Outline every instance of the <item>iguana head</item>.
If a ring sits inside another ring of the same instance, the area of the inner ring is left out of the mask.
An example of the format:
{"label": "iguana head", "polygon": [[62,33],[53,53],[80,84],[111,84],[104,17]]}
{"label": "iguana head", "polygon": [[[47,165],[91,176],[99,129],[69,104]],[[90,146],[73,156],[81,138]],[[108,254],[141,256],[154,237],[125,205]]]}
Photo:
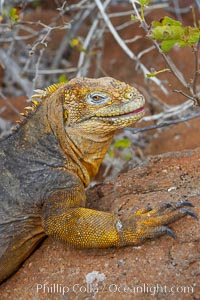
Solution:
{"label": "iguana head", "polygon": [[61,87],[64,89],[64,114],[67,126],[74,127],[86,128],[93,125],[93,129],[98,131],[99,127],[103,130],[109,129],[110,130],[116,130],[116,129],[129,126],[139,120],[144,114],[144,105],[145,101],[143,96],[139,93],[137,89],[127,84],[109,77],[99,78],[100,79],[80,78],[71,80],[65,85]]}
{"label": "iguana head", "polygon": [[[77,127],[82,129],[89,129],[91,132],[91,128],[98,131],[106,130],[106,132],[129,126],[133,124],[143,117],[144,113],[144,107],[145,101],[143,95],[139,93],[137,89],[125,83],[109,77],[104,77],[99,79],[83,78],[75,78],[64,84],[55,84],[48,87],[43,91],[41,90],[36,90],[39,94],[32,96],[34,105],[37,105],[34,99],[38,97],[43,99],[48,102],[49,97],[52,96],[55,100],[62,97],[63,116],[64,122],[67,127]],[[57,109],[56,105],[60,106],[55,101],[55,110]]]}
{"label": "iguana head", "polygon": [[81,179],[86,187],[98,171],[100,165],[111,142],[114,134],[117,129],[132,125],[144,115],[144,97],[134,87],[109,77],[99,78],[100,79],[78,78],[73,79],[66,83],[52,85],[43,90],[36,90],[37,94],[32,96],[33,106],[26,109],[32,112],[28,114],[29,118],[21,129],[21,140],[35,150],[38,146],[40,151],[41,143],[47,154],[47,149],[52,151],[46,156],[54,154],[53,150],[58,144],[66,160],[67,168],[71,168]]}

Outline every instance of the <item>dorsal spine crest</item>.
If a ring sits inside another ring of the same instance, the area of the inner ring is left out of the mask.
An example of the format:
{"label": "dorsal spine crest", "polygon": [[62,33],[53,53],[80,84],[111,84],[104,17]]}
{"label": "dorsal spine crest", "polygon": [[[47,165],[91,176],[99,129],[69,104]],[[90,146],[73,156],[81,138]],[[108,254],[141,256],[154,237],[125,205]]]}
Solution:
{"label": "dorsal spine crest", "polygon": [[62,81],[61,83],[53,84],[47,87],[45,90],[46,95],[45,96],[52,94],[54,92],[64,84]]}
{"label": "dorsal spine crest", "polygon": [[64,84],[66,83],[63,82],[59,83],[53,84],[47,87],[43,90],[42,89],[38,89],[34,90],[35,94],[32,95],[30,101],[31,99],[32,106],[29,106],[25,107],[25,112],[19,114],[24,118],[23,119],[15,122],[17,123],[24,124],[28,116],[32,115],[35,111],[37,107],[41,104],[41,100],[42,100],[47,96],[51,95],[53,93]]}

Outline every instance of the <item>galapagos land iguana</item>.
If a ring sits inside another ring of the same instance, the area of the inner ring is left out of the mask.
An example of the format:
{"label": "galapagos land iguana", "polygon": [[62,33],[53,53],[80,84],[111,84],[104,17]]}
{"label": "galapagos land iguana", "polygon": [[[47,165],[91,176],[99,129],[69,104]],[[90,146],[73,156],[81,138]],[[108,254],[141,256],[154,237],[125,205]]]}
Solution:
{"label": "galapagos land iguana", "polygon": [[173,233],[166,225],[188,214],[195,217],[193,212],[184,207],[193,205],[186,201],[175,204],[163,204],[152,209],[148,208],[141,209],[127,219],[120,218],[110,213],[84,208],[86,199],[85,189],[97,172],[107,150],[117,129],[132,125],[144,115],[144,98],[135,88],[112,78],[107,77],[98,79],[80,78],[73,79],[67,83],[49,86],[45,91],[37,90],[37,95],[32,96],[32,107],[28,107],[29,112],[16,132],[0,142],[0,282],[8,278],[33,251],[41,240],[47,235],[63,240],[70,246],[81,248],[103,248],[115,246],[137,245],[149,238],[160,236],[166,233],[173,237]]}

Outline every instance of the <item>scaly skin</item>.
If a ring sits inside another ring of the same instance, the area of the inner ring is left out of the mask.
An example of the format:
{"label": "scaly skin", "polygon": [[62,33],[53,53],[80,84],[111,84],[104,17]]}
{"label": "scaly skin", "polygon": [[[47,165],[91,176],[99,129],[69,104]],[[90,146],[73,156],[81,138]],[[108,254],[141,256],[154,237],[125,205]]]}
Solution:
{"label": "scaly skin", "polygon": [[[144,115],[144,98],[135,88],[111,78],[90,79],[86,78],[80,78],[61,85],[53,85],[33,97],[33,108],[28,108],[31,112],[17,131],[6,139],[1,142],[0,155],[0,283],[10,276],[30,254],[46,235],[51,235],[64,241],[69,245],[81,248],[102,248],[114,246],[137,245],[146,239],[155,237],[166,233],[173,235],[166,225],[188,214],[195,215],[182,206],[191,206],[187,201],[176,205],[165,205],[151,209],[142,209],[127,219],[120,219],[116,216],[109,213],[84,208],[85,204],[85,189],[97,172],[107,150],[117,129],[132,125]],[[41,98],[41,104],[37,103],[37,98]]]}

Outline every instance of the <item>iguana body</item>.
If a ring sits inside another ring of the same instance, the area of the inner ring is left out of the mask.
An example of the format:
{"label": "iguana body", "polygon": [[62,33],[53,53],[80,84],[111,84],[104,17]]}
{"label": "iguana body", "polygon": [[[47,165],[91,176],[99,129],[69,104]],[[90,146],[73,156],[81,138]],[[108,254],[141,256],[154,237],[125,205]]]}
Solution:
{"label": "iguana body", "polygon": [[144,98],[135,88],[111,78],[105,78],[95,79],[81,78],[72,80],[65,84],[51,86],[38,96],[42,100],[40,104],[33,100],[33,111],[27,117],[24,122],[16,132],[1,142],[0,155],[0,282],[10,276],[30,254],[41,240],[47,235],[51,235],[64,241],[69,245],[80,248],[91,247],[101,248],[114,246],[137,245],[147,238],[159,236],[171,232],[165,225],[191,212],[181,206],[188,205],[187,201],[176,206],[166,205],[153,209],[142,209],[128,219],[122,220],[112,214],[84,208],[85,204],[85,188],[98,171],[99,166],[112,140],[114,134],[117,129],[131,125],[141,118],[144,114]]}

